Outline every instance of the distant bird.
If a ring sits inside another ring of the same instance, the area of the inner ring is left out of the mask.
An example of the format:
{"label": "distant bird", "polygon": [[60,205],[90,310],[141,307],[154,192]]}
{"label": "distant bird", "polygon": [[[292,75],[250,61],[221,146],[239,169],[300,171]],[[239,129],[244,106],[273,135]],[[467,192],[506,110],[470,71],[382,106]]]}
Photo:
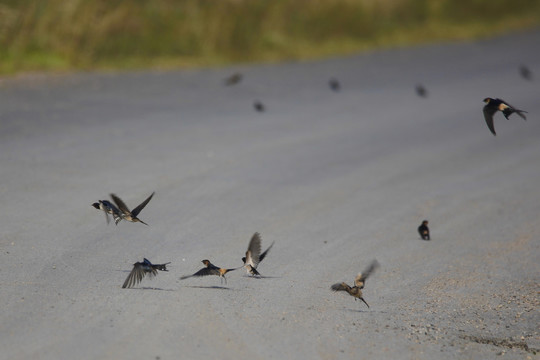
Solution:
{"label": "distant bird", "polygon": [[210,275],[215,275],[220,277],[220,281],[227,283],[225,275],[227,273],[239,269],[240,267],[236,268],[228,269],[218,267],[214,265],[208,260],[202,260],[202,262],[206,267],[201,269],[192,275],[189,275],[180,277],[180,281],[192,277],[198,277]]}
{"label": "distant bird", "polygon": [[144,258],[143,262],[137,262],[133,264],[133,268],[123,284],[122,288],[130,288],[135,285],[141,282],[143,278],[147,275],[151,277],[157,276],[158,272],[157,270],[164,271],[168,271],[165,266],[171,263],[170,262],[163,264],[152,264],[148,259]]}
{"label": "distant bird", "polygon": [[521,65],[519,69],[520,74],[524,79],[528,80],[532,80],[532,73],[529,68],[524,65]]}
{"label": "distant bird", "polygon": [[421,84],[417,84],[415,89],[418,96],[425,98],[428,96],[428,92],[426,88]]}
{"label": "distant bird", "polygon": [[510,105],[503,100],[497,98],[495,99],[488,97],[483,100],[486,104],[483,108],[483,112],[487,126],[496,137],[496,133],[494,128],[493,117],[497,111],[501,111],[507,120],[509,120],[509,116],[515,112],[522,118],[526,121],[526,117],[522,114],[527,113],[527,112],[523,110],[519,110]]}
{"label": "distant bird", "polygon": [[335,78],[331,78],[329,81],[329,86],[333,91],[338,92],[340,90],[341,86],[339,81]]}
{"label": "distant bird", "polygon": [[114,194],[109,194],[118,207],[122,213],[121,215],[124,220],[132,222],[140,222],[146,225],[149,225],[137,217],[137,216],[141,211],[148,203],[152,198],[155,193],[154,191],[149,197],[134,209],[131,212],[125,204],[119,197]]}
{"label": "distant bird", "polygon": [[265,258],[267,254],[274,244],[273,242],[261,255],[261,239],[260,235],[257,231],[252,237],[248,246],[248,250],[246,252],[246,256],[242,258],[242,260],[246,269],[247,273],[253,276],[260,276],[260,273],[256,270],[260,262]]}
{"label": "distant bird", "polygon": [[362,289],[364,288],[365,282],[367,279],[376,268],[380,266],[377,260],[373,260],[369,266],[365,269],[363,273],[359,273],[354,280],[355,286],[352,287],[345,283],[345,282],[333,284],[331,287],[331,290],[336,291],[345,291],[355,298],[355,302],[358,299],[362,300],[369,308],[369,306],[362,296]]}
{"label": "distant bird", "polygon": [[226,86],[230,86],[235,85],[241,82],[243,78],[243,75],[240,73],[235,73],[225,79],[224,83]]}
{"label": "distant bird", "polygon": [[114,205],[108,201],[106,200],[98,200],[98,202],[92,204],[93,207],[104,212],[106,219],[108,225],[110,223],[109,214],[113,217],[116,226],[118,222],[122,220],[122,217],[119,209]]}
{"label": "distant bird", "polygon": [[418,231],[420,235],[423,240],[430,240],[430,232],[428,226],[428,220],[423,220],[421,225],[418,227]]}
{"label": "distant bird", "polygon": [[258,112],[264,112],[265,110],[265,105],[261,102],[257,100],[258,101],[255,101],[253,105],[255,110]]}

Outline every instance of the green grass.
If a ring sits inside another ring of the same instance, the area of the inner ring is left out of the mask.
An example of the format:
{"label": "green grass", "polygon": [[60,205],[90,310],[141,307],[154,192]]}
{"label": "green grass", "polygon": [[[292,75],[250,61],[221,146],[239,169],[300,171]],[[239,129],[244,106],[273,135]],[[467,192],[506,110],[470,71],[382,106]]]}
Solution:
{"label": "green grass", "polygon": [[56,71],[90,69],[170,68],[219,65],[240,62],[264,62],[291,59],[305,59],[350,53],[373,48],[479,38],[514,30],[536,27],[540,24],[540,0],[33,0],[0,0],[0,73],[7,74],[25,71]]}

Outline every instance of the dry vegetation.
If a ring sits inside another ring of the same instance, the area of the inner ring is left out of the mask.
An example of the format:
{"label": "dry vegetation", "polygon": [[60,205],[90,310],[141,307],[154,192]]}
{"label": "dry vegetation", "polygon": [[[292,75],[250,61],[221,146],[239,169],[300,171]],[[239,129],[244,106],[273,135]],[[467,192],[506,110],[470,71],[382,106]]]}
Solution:
{"label": "dry vegetation", "polygon": [[22,71],[106,68],[167,67],[212,65],[236,62],[265,61],[309,58],[355,52],[367,48],[405,45],[445,40],[476,38],[506,31],[537,26],[540,22],[540,0],[403,0],[111,0],[0,0],[0,73],[12,73]]}

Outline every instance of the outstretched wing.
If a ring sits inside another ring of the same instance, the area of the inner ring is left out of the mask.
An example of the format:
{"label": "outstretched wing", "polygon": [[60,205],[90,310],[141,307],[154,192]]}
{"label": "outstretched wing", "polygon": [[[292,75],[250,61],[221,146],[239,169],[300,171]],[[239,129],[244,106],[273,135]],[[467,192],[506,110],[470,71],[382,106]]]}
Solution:
{"label": "outstretched wing", "polygon": [[379,264],[377,260],[373,260],[367,268],[361,273],[359,273],[355,279],[355,285],[361,289],[364,287],[364,284],[366,280],[377,267],[379,267]]}
{"label": "outstretched wing", "polygon": [[140,212],[148,203],[152,198],[154,196],[155,192],[153,192],[148,198],[134,209],[131,212],[133,216],[137,216]]}
{"label": "outstretched wing", "polygon": [[488,105],[483,106],[483,112],[485,119],[487,125],[492,134],[496,136],[496,133],[494,128],[493,117],[497,110],[497,109],[492,107]]}
{"label": "outstretched wing", "polygon": [[273,247],[274,243],[273,241],[272,243],[259,257],[259,262],[261,262],[266,256],[272,247]]}
{"label": "outstretched wing", "polygon": [[195,273],[194,274],[180,277],[180,280],[183,280],[192,277],[198,277],[210,275],[219,275],[219,272],[215,269],[206,267],[201,269]]}
{"label": "outstretched wing", "polygon": [[245,264],[250,265],[254,268],[256,268],[257,267],[260,260],[259,258],[261,250],[261,240],[260,235],[257,231],[252,237],[248,246],[248,248],[246,252],[246,257]]}
{"label": "outstretched wing", "polygon": [[126,279],[122,287],[123,288],[130,288],[135,285],[139,283],[144,278],[145,274],[145,272],[141,263],[137,262],[134,266],[132,270]]}
{"label": "outstretched wing", "polygon": [[349,285],[343,282],[341,283],[336,283],[331,286],[331,290],[336,291],[348,291],[352,288]]}
{"label": "outstretched wing", "polygon": [[126,205],[119,197],[112,193],[110,195],[113,200],[119,209],[125,214],[129,214],[130,212],[129,208]]}

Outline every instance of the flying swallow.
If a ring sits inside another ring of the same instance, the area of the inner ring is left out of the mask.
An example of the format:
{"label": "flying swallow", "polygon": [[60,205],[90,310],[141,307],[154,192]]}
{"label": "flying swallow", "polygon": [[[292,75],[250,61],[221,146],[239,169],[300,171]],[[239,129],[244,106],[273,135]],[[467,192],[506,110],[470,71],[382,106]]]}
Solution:
{"label": "flying swallow", "polygon": [[427,221],[429,220],[423,220],[422,224],[418,227],[418,231],[420,235],[423,240],[430,240],[430,232],[428,226],[427,226],[429,222]]}
{"label": "flying swallow", "polygon": [[110,221],[108,214],[112,215],[112,216],[117,226],[118,222],[122,220],[122,217],[119,209],[114,205],[108,201],[106,200],[98,200],[98,202],[92,204],[93,207],[104,212],[106,219],[108,225]]}
{"label": "flying swallow", "polygon": [[240,83],[243,77],[244,76],[240,73],[235,73],[225,79],[223,83],[227,86],[237,85],[236,84]]}
{"label": "flying swallow", "polygon": [[355,286],[352,287],[345,283],[345,282],[333,284],[331,287],[331,290],[336,291],[345,291],[355,298],[355,302],[358,299],[362,300],[369,308],[369,306],[362,296],[362,289],[364,288],[365,282],[370,275],[379,265],[378,260],[373,260],[369,266],[365,269],[363,273],[359,273],[356,277],[354,281]]}
{"label": "flying swallow", "polygon": [[142,281],[143,278],[148,274],[149,277],[153,277],[159,274],[157,270],[164,271],[169,271],[166,269],[166,265],[171,263],[170,262],[163,264],[152,264],[148,259],[144,258],[143,262],[137,262],[133,264],[133,268],[123,284],[122,288],[130,288],[135,285]]}
{"label": "flying swallow", "polygon": [[421,84],[417,84],[415,89],[418,96],[425,98],[428,96],[428,92],[426,88]]}
{"label": "flying swallow", "polygon": [[123,219],[132,222],[140,222],[146,225],[149,225],[137,217],[140,212],[148,203],[152,198],[155,193],[154,191],[149,197],[134,209],[131,212],[125,204],[119,197],[114,194],[109,194],[120,210],[122,214],[121,215]]}
{"label": "flying swallow", "polygon": [[260,262],[265,258],[267,254],[274,244],[273,242],[261,255],[261,239],[260,235],[257,231],[252,237],[248,246],[248,250],[246,252],[246,256],[242,258],[242,260],[246,269],[247,273],[253,276],[260,276],[260,273],[256,270]]}
{"label": "flying swallow", "polygon": [[265,110],[265,105],[261,102],[257,100],[258,101],[255,101],[253,105],[255,110],[258,112],[264,112]]}
{"label": "flying swallow", "polygon": [[338,92],[340,90],[341,86],[339,81],[335,78],[331,78],[329,81],[329,86],[333,91]]}
{"label": "flying swallow", "polygon": [[483,112],[487,126],[495,137],[496,133],[494,128],[493,117],[497,111],[501,111],[507,120],[509,120],[509,116],[515,112],[522,118],[526,121],[526,117],[522,114],[527,113],[527,112],[523,110],[519,110],[515,108],[503,100],[497,98],[495,99],[487,97],[483,100],[486,104],[483,108]]}
{"label": "flying swallow", "polygon": [[227,283],[225,275],[228,272],[236,270],[241,267],[236,268],[228,269],[218,267],[214,265],[208,260],[202,260],[202,263],[206,266],[195,273],[194,274],[180,277],[180,281],[188,278],[197,276],[198,277],[210,275],[216,275],[220,277],[220,281]]}

